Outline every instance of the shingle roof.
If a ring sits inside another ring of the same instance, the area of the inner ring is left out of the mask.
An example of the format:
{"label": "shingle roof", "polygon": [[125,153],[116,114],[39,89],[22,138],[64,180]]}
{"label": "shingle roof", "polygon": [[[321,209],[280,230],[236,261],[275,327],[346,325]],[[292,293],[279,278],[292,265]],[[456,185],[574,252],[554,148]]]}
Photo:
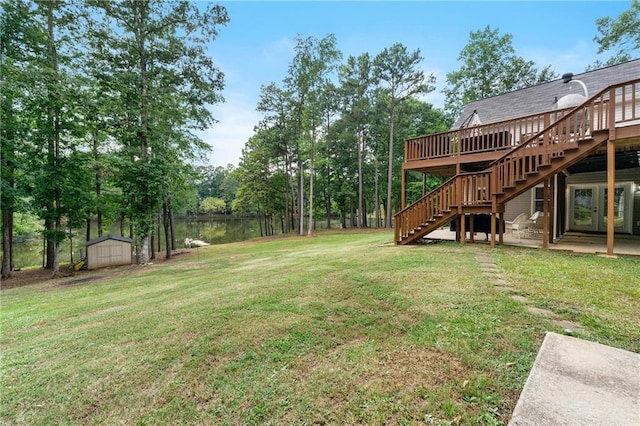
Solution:
{"label": "shingle roof", "polygon": [[[452,129],[457,129],[476,109],[482,123],[487,124],[551,110],[556,100],[569,93],[576,93],[583,94],[583,91],[579,85],[575,84],[570,92],[568,84],[563,83],[562,78],[553,81],[472,102],[466,105]],[[640,58],[621,64],[579,74],[575,74],[573,78],[585,82],[590,97],[610,85],[638,78],[640,74]]]}

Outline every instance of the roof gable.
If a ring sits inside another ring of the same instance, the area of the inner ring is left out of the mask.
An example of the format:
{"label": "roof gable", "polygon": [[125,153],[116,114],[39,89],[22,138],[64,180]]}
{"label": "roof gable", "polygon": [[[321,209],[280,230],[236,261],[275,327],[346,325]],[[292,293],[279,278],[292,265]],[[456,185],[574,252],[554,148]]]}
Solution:
{"label": "roof gable", "polygon": [[[576,93],[583,94],[583,90],[576,84],[569,92],[569,84],[563,83],[562,79],[552,81],[479,100],[467,104],[452,129],[457,129],[476,110],[480,120],[484,124],[508,120],[514,118],[535,114],[552,110],[555,103],[561,97],[570,93]],[[640,58],[624,63],[596,70],[574,75],[574,80],[581,80],[586,86],[591,97],[603,89],[614,84],[634,79],[640,77]]]}
{"label": "roof gable", "polygon": [[117,236],[107,235],[86,242],[85,245],[86,247],[108,240],[114,240],[128,243],[132,243],[134,241],[130,238]]}

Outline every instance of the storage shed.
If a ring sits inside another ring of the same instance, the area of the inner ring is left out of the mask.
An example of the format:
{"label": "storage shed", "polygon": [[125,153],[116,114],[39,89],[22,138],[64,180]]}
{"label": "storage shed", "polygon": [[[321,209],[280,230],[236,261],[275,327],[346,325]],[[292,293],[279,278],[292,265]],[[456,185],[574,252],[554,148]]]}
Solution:
{"label": "storage shed", "polygon": [[109,266],[132,264],[132,239],[124,237],[108,235],[86,242],[88,269],[94,269]]}

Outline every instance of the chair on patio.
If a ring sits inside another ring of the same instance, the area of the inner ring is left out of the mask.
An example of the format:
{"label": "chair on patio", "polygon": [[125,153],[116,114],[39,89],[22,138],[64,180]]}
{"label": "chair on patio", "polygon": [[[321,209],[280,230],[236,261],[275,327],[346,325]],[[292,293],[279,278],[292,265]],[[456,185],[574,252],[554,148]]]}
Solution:
{"label": "chair on patio", "polygon": [[543,227],[543,215],[541,211],[536,211],[526,220],[524,226],[524,230],[525,236],[529,235],[534,236],[542,233]]}
{"label": "chair on patio", "polygon": [[521,213],[512,221],[505,221],[505,224],[511,228],[511,232],[512,236],[517,235],[519,239],[524,235],[525,225],[528,219],[526,213]]}

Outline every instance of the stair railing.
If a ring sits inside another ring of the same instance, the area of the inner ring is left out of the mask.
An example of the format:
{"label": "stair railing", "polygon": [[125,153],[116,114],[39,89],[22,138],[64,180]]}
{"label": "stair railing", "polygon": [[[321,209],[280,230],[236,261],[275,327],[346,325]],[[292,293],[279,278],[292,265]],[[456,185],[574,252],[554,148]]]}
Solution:
{"label": "stair railing", "polygon": [[394,217],[395,241],[400,241],[408,236],[418,228],[424,227],[453,211],[460,212],[463,206],[482,205],[489,205],[492,199],[490,170],[480,172],[459,174],[450,179],[399,212]]}

